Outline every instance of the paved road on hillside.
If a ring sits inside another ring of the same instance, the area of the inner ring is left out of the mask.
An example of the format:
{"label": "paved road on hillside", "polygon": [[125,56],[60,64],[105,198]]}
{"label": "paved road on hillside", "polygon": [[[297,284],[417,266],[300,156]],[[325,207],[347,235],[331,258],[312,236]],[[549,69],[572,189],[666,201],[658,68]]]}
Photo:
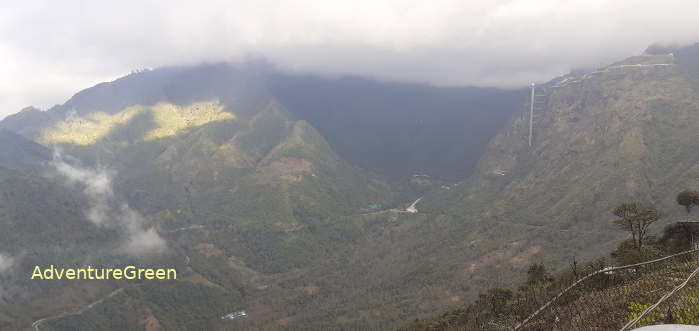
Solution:
{"label": "paved road on hillside", "polygon": [[66,313],[59,315],[40,319],[32,323],[32,327],[34,331],[40,331],[41,324],[47,321],[56,319],[72,315],[79,315],[89,310],[98,304],[99,304],[105,300],[114,296],[117,294],[122,292],[125,288],[120,288],[113,291],[107,295],[98,300],[97,300],[86,306],[73,313]]}

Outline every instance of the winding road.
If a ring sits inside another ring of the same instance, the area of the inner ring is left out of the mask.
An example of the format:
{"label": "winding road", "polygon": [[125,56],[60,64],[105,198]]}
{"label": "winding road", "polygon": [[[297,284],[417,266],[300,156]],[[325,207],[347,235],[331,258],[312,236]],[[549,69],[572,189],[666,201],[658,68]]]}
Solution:
{"label": "winding road", "polygon": [[113,291],[107,295],[97,300],[73,313],[66,313],[51,317],[42,318],[32,323],[32,329],[35,331],[40,331],[40,327],[44,322],[60,318],[67,316],[75,315],[79,315],[89,310],[103,301],[116,295],[124,290],[124,288],[120,288]]}

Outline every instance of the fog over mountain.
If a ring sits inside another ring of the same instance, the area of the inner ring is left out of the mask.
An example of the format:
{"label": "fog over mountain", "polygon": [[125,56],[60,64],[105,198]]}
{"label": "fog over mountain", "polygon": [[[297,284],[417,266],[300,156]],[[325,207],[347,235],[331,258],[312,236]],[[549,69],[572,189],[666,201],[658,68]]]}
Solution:
{"label": "fog over mountain", "polygon": [[168,65],[196,64],[202,62],[235,61],[262,57],[286,70],[332,75],[349,74],[369,76],[383,80],[451,85],[518,87],[533,81],[544,81],[578,67],[594,67],[641,51],[651,43],[690,43],[699,39],[699,20],[695,19],[699,4],[691,0],[647,1],[557,1],[553,0],[441,1],[259,1],[176,1],[160,2],[120,1],[105,4],[79,1],[23,1],[4,5],[0,17],[0,118],[31,104],[44,109],[64,101],[81,88],[119,77],[135,69]]}
{"label": "fog over mountain", "polygon": [[119,203],[115,200],[112,181],[115,174],[110,170],[102,168],[93,169],[72,165],[64,161],[60,151],[56,151],[51,164],[59,174],[65,177],[69,183],[83,185],[83,193],[87,196],[90,206],[86,216],[93,224],[109,228],[122,228],[126,233],[127,237],[120,249],[126,254],[135,255],[144,255],[162,252],[166,249],[166,243],[152,227],[148,227],[148,222],[146,218],[125,203]]}
{"label": "fog over mountain", "polygon": [[14,261],[14,259],[13,258],[0,253],[0,273],[4,272],[5,271],[11,267]]}
{"label": "fog over mountain", "polygon": [[662,323],[699,324],[699,244],[699,19],[699,2],[687,0],[646,1],[596,0],[365,1],[311,0],[164,1],[160,0],[106,2],[29,0],[0,7],[0,331],[385,330],[421,331],[484,330],[616,330]]}

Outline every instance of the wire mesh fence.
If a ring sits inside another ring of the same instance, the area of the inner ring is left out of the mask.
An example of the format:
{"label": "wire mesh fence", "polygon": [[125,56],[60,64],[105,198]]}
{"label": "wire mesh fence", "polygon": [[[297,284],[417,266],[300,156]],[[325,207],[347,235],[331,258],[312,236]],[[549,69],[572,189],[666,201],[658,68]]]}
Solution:
{"label": "wire mesh fence", "polygon": [[[699,324],[699,277],[690,277],[699,273],[699,261],[694,257],[697,251],[693,250],[646,262],[622,267],[602,267],[579,278],[571,280],[570,285],[561,287],[562,291],[552,298],[543,299],[535,293],[526,296],[526,300],[541,301],[540,308],[533,312],[520,311],[521,316],[527,316],[513,330],[620,330],[624,328],[630,329],[646,325],[670,323],[687,324]],[[514,306],[525,307],[532,307],[534,302],[522,302]]]}

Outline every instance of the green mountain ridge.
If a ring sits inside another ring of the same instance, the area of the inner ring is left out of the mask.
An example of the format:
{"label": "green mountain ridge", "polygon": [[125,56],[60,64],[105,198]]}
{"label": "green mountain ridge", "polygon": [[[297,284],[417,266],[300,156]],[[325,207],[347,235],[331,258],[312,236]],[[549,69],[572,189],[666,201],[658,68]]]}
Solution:
{"label": "green mountain ridge", "polygon": [[46,148],[10,131],[0,130],[0,167],[16,170],[39,170],[43,162],[49,161],[51,157],[50,151]]}
{"label": "green mountain ridge", "polygon": [[[422,209],[428,211],[444,210],[474,229],[462,238],[465,249],[458,253],[466,260],[464,268],[474,282],[490,287],[504,286],[513,282],[508,277],[494,280],[488,277],[497,270],[522,269],[527,263],[542,262],[558,267],[569,264],[574,258],[591,258],[611,250],[624,235],[612,227],[610,211],[623,201],[640,201],[654,204],[663,209],[673,210],[675,192],[699,185],[699,162],[696,143],[699,106],[696,87],[686,75],[685,67],[669,55],[643,55],[625,60],[586,74],[565,76],[539,87],[537,94],[545,95],[545,104],[534,114],[533,147],[528,146],[528,109],[511,119],[505,130],[493,139],[481,160],[476,174],[463,184],[458,192],[440,192],[425,198]],[[665,215],[666,220],[682,215],[678,213]]]}
{"label": "green mountain ridge", "polygon": [[[18,228],[27,217],[33,229],[48,221],[55,225],[53,240],[60,243],[80,235],[95,261],[106,264],[134,263],[176,265],[183,278],[163,283],[129,282],[58,284],[44,298],[40,290],[29,290],[20,302],[11,296],[0,307],[0,319],[12,328],[25,327],[42,318],[41,330],[144,329],[190,330],[263,329],[389,329],[473,299],[481,289],[513,284],[531,262],[544,262],[556,269],[576,258],[590,258],[611,250],[625,235],[613,229],[608,212],[619,202],[637,200],[663,206],[674,205],[671,196],[681,189],[699,186],[699,154],[697,149],[699,106],[691,48],[678,50],[674,56],[658,54],[633,57],[592,72],[566,75],[537,87],[546,100],[534,117],[533,147],[528,147],[528,101],[521,91],[500,94],[489,90],[484,98],[520,96],[518,109],[499,110],[495,118],[511,116],[502,131],[490,139],[499,122],[449,103],[434,109],[451,120],[473,118],[464,127],[486,126],[476,141],[490,140],[486,149],[477,143],[467,149],[480,159],[474,173],[462,182],[449,184],[422,174],[403,184],[385,172],[391,166],[374,153],[384,148],[378,133],[384,126],[417,140],[387,144],[405,165],[396,168],[397,178],[422,167],[426,159],[446,160],[463,138],[446,139],[458,124],[439,137],[422,137],[442,123],[411,108],[403,112],[379,104],[390,99],[379,93],[370,98],[376,109],[360,102],[323,113],[322,109],[347,99],[341,92],[326,103],[289,98],[296,84],[333,85],[321,79],[291,78],[274,86],[264,72],[216,64],[197,68],[168,68],[139,73],[80,92],[64,104],[45,112],[29,109],[0,121],[0,129],[13,131],[10,138],[24,143],[0,144],[0,155],[21,155],[21,160],[1,159],[15,169],[7,170],[6,193],[16,197],[0,211],[19,204],[23,208],[2,221]],[[148,261],[113,254],[120,234],[91,226],[84,215],[90,201],[77,192],[61,197],[62,180],[48,167],[37,173],[24,168],[46,161],[47,147],[57,147],[88,168],[108,167],[113,173],[114,195],[150,221],[171,248],[167,254]],[[25,229],[16,238],[37,235],[35,256],[72,264],[80,254],[69,246],[65,255],[51,253],[52,246],[41,240],[50,234]],[[379,115],[369,139],[346,142],[362,135],[361,124],[374,109],[395,113]],[[378,90],[390,86],[350,79],[326,90],[327,96],[363,83]],[[67,314],[120,288],[120,293],[79,314]],[[390,210],[403,208],[424,194],[415,214]],[[427,145],[445,139],[446,153],[425,151]],[[34,194],[47,201],[35,212],[26,201]],[[243,309],[249,317],[222,321],[221,316]],[[15,284],[30,265],[24,265],[2,286]],[[481,110],[511,106],[510,101],[483,103]],[[394,86],[398,97],[419,87]],[[28,264],[21,252],[8,246],[4,250]],[[423,98],[460,92],[429,90]],[[425,126],[403,126],[420,117]],[[396,125],[387,123],[391,116],[404,116]],[[431,172],[464,158],[460,154]],[[35,181],[53,189],[40,189],[26,183]],[[355,116],[342,111],[367,108]],[[65,303],[66,308],[57,308],[52,301]],[[359,168],[354,160],[369,159]]]}
{"label": "green mountain ridge", "polygon": [[[298,295],[288,295],[307,286],[308,273],[316,262],[333,255],[330,236],[341,236],[343,225],[336,218],[357,213],[371,202],[390,205],[391,193],[386,184],[349,165],[336,154],[320,134],[305,121],[297,120],[261,89],[240,94],[230,91],[210,99],[176,105],[166,100],[144,105],[127,102],[119,109],[102,106],[91,111],[78,101],[91,93],[80,93],[69,103],[74,110],[44,126],[26,128],[22,133],[77,159],[86,167],[106,167],[113,173],[115,194],[151,220],[170,247],[170,252],[154,259],[134,260],[110,253],[118,244],[120,235],[97,227],[85,219],[87,198],[77,193],[71,214],[57,213],[44,219],[12,214],[8,215],[10,221],[17,221],[52,222],[58,226],[53,241],[37,240],[36,254],[43,258],[39,264],[70,264],[81,260],[75,250],[58,255],[46,244],[71,239],[65,218],[96,233],[91,236],[113,235],[109,240],[81,240],[82,249],[103,265],[130,263],[176,265],[183,279],[162,285],[119,282],[53,284],[53,292],[28,291],[22,300],[10,300],[4,310],[10,328],[48,317],[41,325],[41,329],[119,329],[151,314],[158,324],[168,329],[225,328],[219,317],[266,298],[249,294],[262,282],[283,283],[276,293],[290,298],[269,307],[280,310]],[[123,312],[116,308],[105,315],[67,314],[64,309],[80,312],[80,306],[118,288],[125,289],[101,307],[106,309],[126,299],[135,309]],[[23,264],[14,269],[7,287],[19,286],[23,274],[31,273],[30,258],[17,257]],[[28,180],[47,181],[60,188],[63,183],[50,167],[43,167],[44,174],[27,174]],[[5,154],[16,154],[18,148],[28,155],[38,144],[24,145],[7,144]],[[66,308],[51,305],[42,299],[45,294],[59,301],[70,298]],[[181,321],[183,311],[201,311],[192,321]],[[269,316],[253,323],[253,329],[275,323]],[[8,187],[23,190],[26,185],[17,181],[4,183]],[[57,212],[53,204],[41,203],[46,213]],[[34,238],[30,233],[16,232],[13,238]],[[174,301],[164,299],[168,292],[181,293]],[[200,293],[195,303],[187,295]],[[23,137],[8,133],[19,141],[28,141]],[[25,223],[5,225],[10,230]],[[49,190],[44,199],[56,199]],[[9,124],[21,118],[9,118]],[[107,93],[101,86],[98,94]]]}

